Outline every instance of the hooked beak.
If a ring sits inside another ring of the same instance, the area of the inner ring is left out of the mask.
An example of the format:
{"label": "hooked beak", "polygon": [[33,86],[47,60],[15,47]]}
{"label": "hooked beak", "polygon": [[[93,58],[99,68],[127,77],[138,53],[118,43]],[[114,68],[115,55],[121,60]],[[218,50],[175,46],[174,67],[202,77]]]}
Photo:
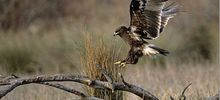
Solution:
{"label": "hooked beak", "polygon": [[115,36],[119,34],[119,32],[114,32],[114,35],[112,36]]}

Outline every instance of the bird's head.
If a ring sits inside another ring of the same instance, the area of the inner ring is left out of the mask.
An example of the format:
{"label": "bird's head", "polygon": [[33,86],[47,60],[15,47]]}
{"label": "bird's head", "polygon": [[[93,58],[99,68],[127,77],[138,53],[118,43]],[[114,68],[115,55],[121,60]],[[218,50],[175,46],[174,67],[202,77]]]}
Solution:
{"label": "bird's head", "polygon": [[128,28],[124,26],[120,26],[119,29],[118,27],[114,33],[114,36],[119,35],[119,36],[127,32],[128,30]]}

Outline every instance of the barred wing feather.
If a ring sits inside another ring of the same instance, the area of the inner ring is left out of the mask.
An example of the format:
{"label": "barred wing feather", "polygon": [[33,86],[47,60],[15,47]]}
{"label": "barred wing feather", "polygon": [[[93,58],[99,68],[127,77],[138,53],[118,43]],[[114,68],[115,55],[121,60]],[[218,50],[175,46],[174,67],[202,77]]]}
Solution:
{"label": "barred wing feather", "polygon": [[131,32],[134,33],[138,34],[142,37],[140,38],[149,39],[154,39],[158,37],[160,32],[161,24],[161,22],[162,10],[167,0],[132,0],[131,4],[130,5],[130,9],[131,23],[130,21]]}

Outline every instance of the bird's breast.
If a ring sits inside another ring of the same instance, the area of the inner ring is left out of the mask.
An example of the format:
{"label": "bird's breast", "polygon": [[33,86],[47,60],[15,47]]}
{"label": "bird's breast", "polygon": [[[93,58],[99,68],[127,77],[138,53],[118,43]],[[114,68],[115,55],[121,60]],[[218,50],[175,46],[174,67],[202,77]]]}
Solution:
{"label": "bird's breast", "polygon": [[131,46],[135,46],[138,47],[143,45],[143,40],[142,39],[138,39],[134,36],[127,34],[129,33],[123,33],[125,34],[121,35],[121,38],[127,43]]}

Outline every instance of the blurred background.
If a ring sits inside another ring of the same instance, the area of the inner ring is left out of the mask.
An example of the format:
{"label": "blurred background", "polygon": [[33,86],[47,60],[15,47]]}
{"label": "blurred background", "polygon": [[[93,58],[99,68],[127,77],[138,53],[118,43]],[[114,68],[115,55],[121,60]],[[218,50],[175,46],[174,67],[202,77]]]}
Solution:
{"label": "blurred background", "polygon": [[[20,75],[33,75],[59,73],[81,73],[81,69],[89,59],[96,59],[94,58],[88,58],[88,54],[94,52],[88,52],[88,46],[94,46],[95,49],[100,42],[108,49],[112,49],[117,53],[115,60],[122,59],[126,57],[129,47],[120,37],[113,37],[113,33],[117,27],[124,25],[129,26],[130,19],[129,10],[129,5],[131,0],[0,0],[0,74],[6,75],[13,73]],[[184,86],[190,82],[194,82],[194,89],[191,90],[191,97],[199,97],[204,95],[209,96],[214,95],[218,90],[219,81],[218,69],[219,27],[219,0],[171,0],[167,4],[174,2],[180,5],[181,11],[175,17],[170,20],[163,33],[158,39],[149,41],[162,48],[169,50],[171,54],[166,57],[160,56],[151,58],[147,57],[142,58],[137,65],[130,65],[123,71],[126,77],[133,77],[128,81],[138,84],[143,87],[152,91],[158,96],[163,99],[167,97],[171,94],[181,90]],[[47,97],[40,99],[63,100],[59,94],[60,98],[48,95]],[[22,100],[26,99],[29,100],[29,96],[19,96],[20,94],[11,94],[17,96]],[[35,100],[39,99],[39,94],[31,93],[28,95],[36,95]],[[25,89],[17,89],[21,93]],[[7,97],[5,99],[13,100],[13,98]],[[154,83],[158,83],[156,87]]]}

